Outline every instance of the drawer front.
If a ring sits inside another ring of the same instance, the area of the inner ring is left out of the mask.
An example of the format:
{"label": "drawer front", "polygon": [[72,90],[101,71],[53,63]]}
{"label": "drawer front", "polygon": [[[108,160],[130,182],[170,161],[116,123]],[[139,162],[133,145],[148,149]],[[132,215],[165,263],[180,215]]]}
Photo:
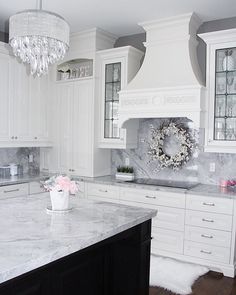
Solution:
{"label": "drawer front", "polygon": [[204,244],[187,241],[185,241],[184,244],[184,254],[189,256],[201,258],[205,260],[209,260],[216,261],[224,263],[229,263],[230,255],[230,249],[228,248],[220,247]]}
{"label": "drawer front", "polygon": [[115,199],[119,199],[119,188],[115,186],[109,185],[102,185],[98,184],[88,183],[88,196],[97,196]]}
{"label": "drawer front", "polygon": [[151,244],[152,249],[152,253],[154,253],[158,254],[158,251],[167,251],[176,253],[183,254],[183,245],[184,237],[183,233],[164,229],[157,228],[153,228],[152,233],[152,239],[153,237]]}
{"label": "drawer front", "polygon": [[120,199],[126,201],[131,201],[150,204],[162,206],[172,207],[179,208],[185,208],[185,196],[184,192],[183,194],[168,192],[157,191],[138,189],[129,189],[121,188],[120,193]]}
{"label": "drawer front", "polygon": [[119,205],[119,200],[117,199],[112,199],[107,197],[93,196],[88,196],[88,199],[96,201],[99,201],[113,203],[118,203]]}
{"label": "drawer front", "polygon": [[42,185],[39,181],[33,181],[35,182],[30,182],[29,185],[29,192],[30,196],[32,194],[44,193],[45,191]]}
{"label": "drawer front", "polygon": [[205,228],[198,227],[186,226],[185,229],[185,240],[187,240],[201,243],[205,243],[211,245],[219,246],[224,247],[230,247],[231,243],[231,232],[222,231]]}
{"label": "drawer front", "polygon": [[167,207],[157,206],[157,211],[158,209],[157,215],[153,220],[153,226],[162,228],[166,229],[170,229],[180,231],[184,231],[184,222],[185,214],[184,209],[169,208]]}
{"label": "drawer front", "polygon": [[198,211],[186,210],[186,214],[185,223],[188,225],[203,227],[214,229],[229,231],[231,231],[232,225],[232,216],[228,215],[219,214],[203,212]]}
{"label": "drawer front", "polygon": [[184,222],[185,214],[184,209],[169,208],[167,207],[162,206],[158,206],[151,204],[149,204],[134,202],[120,200],[120,204],[123,204],[131,206],[135,206],[144,208],[148,208],[152,209],[157,210],[157,214],[152,220],[152,226],[157,227],[168,229],[170,229],[180,231],[184,231]]}
{"label": "drawer front", "polygon": [[233,201],[232,199],[218,198],[211,197],[197,196],[193,196],[187,195],[186,198],[186,208],[189,209],[203,211],[215,213],[229,214],[233,215]]}
{"label": "drawer front", "polygon": [[25,183],[21,184],[11,185],[0,187],[0,197],[11,197],[24,196],[28,195],[29,190],[28,183]]}

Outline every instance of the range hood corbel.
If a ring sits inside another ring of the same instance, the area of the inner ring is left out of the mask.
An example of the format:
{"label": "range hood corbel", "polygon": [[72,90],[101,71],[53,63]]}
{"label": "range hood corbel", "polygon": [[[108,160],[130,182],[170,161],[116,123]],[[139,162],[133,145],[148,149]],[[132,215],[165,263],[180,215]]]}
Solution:
{"label": "range hood corbel", "polygon": [[[185,117],[193,121],[195,128],[202,128],[204,124],[205,102],[205,88],[202,81],[201,74],[197,60],[197,47],[196,32],[201,23],[199,19],[194,13],[190,13],[165,19],[149,22],[141,23],[146,32],[146,52],[143,64],[136,76],[119,94],[119,123],[122,128],[131,128],[128,133],[136,136],[139,118],[176,118]],[[135,123],[129,123],[135,119]]]}

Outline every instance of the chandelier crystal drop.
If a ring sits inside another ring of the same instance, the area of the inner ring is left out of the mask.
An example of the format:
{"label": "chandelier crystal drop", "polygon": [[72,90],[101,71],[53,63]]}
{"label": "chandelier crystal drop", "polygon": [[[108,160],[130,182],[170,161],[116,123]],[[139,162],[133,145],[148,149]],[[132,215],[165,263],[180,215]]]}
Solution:
{"label": "chandelier crystal drop", "polygon": [[13,50],[14,55],[22,60],[22,62],[30,65],[30,71],[32,75],[40,76],[47,73],[49,65],[57,62],[63,59],[69,47],[69,33],[70,31],[68,23],[59,15],[40,9],[38,10],[27,10],[16,14],[10,17],[9,22],[9,43]]}

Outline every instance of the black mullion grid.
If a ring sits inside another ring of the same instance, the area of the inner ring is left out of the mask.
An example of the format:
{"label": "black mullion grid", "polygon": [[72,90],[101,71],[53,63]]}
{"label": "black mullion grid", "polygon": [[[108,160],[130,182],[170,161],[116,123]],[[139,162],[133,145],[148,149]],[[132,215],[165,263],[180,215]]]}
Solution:
{"label": "black mullion grid", "polygon": [[[121,83],[121,82],[120,78],[118,81],[114,81],[114,75],[112,75],[112,81],[110,82],[106,82],[107,79],[106,78],[107,72],[105,68],[105,109],[104,132],[104,137],[107,138],[116,138],[118,137],[114,137],[114,121],[113,104],[114,102],[118,100],[114,100],[114,84],[117,83]],[[106,119],[106,111],[107,105],[106,107],[107,102],[111,102],[112,104],[112,115],[111,119]],[[107,84],[111,84],[112,86],[112,97],[111,95],[112,100],[106,100],[106,86]],[[106,136],[106,122],[108,121],[112,121],[112,126],[111,124],[112,130],[112,136]],[[112,66],[112,73],[114,73],[114,67],[116,63],[113,63]],[[112,64],[106,64],[106,67],[110,65]]]}
{"label": "black mullion grid", "polygon": [[[228,87],[227,80],[228,72],[236,72],[236,69],[232,71],[227,71],[229,70],[223,71],[219,71],[219,72],[216,70],[217,68],[217,52],[220,51],[227,51],[231,49],[233,50],[236,48],[234,47],[230,48],[220,49],[216,50],[215,58],[215,95],[214,114],[214,139],[217,140],[215,137],[215,131],[216,118],[222,118],[216,116],[216,99],[217,95],[216,86],[217,73],[221,73],[225,73],[225,80],[226,90],[225,94],[220,94],[225,96],[225,117],[221,117],[224,118],[225,127],[224,128],[224,140],[227,140],[226,132],[227,126],[227,124],[226,124],[228,116],[227,115],[228,97]],[[228,57],[226,60],[226,70],[228,67]],[[232,93],[229,94],[232,95],[236,95],[236,94]]]}
{"label": "black mullion grid", "polygon": [[113,72],[112,77],[112,138],[114,138],[114,117],[113,108],[114,94],[114,62],[112,66],[113,66],[112,74]]}

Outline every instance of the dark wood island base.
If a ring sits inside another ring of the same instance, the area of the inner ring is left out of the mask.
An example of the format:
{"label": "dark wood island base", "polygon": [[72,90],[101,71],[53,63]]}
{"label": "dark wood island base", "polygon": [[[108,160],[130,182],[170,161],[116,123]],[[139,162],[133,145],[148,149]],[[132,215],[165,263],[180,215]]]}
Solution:
{"label": "dark wood island base", "polygon": [[147,221],[134,227],[96,244],[43,266],[13,279],[6,281],[0,285],[0,294],[3,295],[103,295],[149,295],[149,277],[150,255],[151,227],[151,220]]}

